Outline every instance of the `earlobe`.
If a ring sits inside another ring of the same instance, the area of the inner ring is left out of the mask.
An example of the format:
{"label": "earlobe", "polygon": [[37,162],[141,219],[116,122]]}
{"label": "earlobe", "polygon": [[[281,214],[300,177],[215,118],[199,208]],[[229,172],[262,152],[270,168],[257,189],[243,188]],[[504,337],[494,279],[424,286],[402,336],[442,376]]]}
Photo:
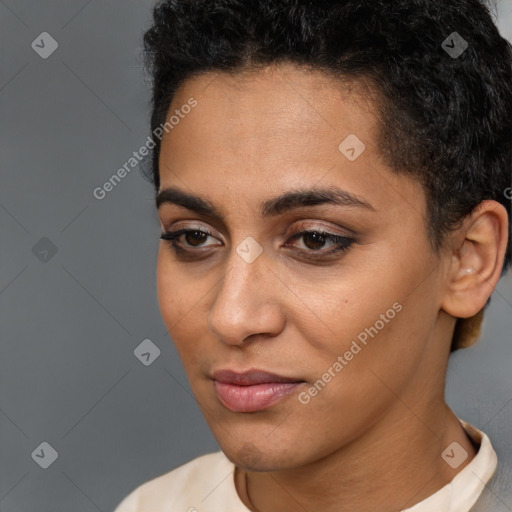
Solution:
{"label": "earlobe", "polygon": [[499,203],[490,200],[482,202],[466,220],[457,235],[462,242],[452,253],[452,262],[448,273],[442,309],[453,316],[459,318],[469,318],[480,312],[485,306],[501,275],[508,239],[508,218],[506,209]]}

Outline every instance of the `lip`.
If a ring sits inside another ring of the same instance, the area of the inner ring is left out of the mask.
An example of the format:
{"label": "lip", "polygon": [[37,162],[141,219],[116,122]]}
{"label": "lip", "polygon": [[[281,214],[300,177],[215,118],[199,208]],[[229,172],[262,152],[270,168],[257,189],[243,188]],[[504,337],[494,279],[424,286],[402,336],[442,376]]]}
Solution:
{"label": "lip", "polygon": [[226,369],[214,372],[213,379],[221,383],[242,386],[246,386],[270,383],[293,383],[304,382],[302,379],[286,377],[273,373],[258,369],[248,370],[244,372],[237,372],[233,370]]}
{"label": "lip", "polygon": [[306,382],[300,379],[287,377],[257,369],[240,373],[230,370],[220,370],[213,373],[214,387],[219,401],[228,409],[235,412],[253,412],[265,409],[292,393],[299,385]]}

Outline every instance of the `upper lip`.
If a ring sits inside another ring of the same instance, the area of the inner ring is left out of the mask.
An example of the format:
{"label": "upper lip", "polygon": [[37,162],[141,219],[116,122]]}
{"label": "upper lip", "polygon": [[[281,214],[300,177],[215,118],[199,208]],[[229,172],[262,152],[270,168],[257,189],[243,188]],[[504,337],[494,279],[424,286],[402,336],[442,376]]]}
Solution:
{"label": "upper lip", "polygon": [[295,378],[291,378],[257,369],[247,371],[238,373],[232,370],[225,369],[227,370],[218,370],[213,375],[213,379],[221,383],[244,386],[254,385],[266,383],[292,383],[303,382],[302,380]]}

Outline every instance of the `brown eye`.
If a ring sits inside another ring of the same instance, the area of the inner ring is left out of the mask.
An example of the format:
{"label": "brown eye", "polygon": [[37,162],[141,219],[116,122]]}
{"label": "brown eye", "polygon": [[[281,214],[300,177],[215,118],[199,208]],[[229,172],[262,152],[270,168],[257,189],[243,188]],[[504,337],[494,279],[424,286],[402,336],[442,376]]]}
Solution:
{"label": "brown eye", "polygon": [[[318,230],[301,231],[290,238],[290,240],[303,239],[303,248],[298,248],[292,244],[294,251],[298,253],[300,257],[312,260],[325,258],[336,253],[347,250],[356,241],[343,235],[338,235]],[[205,244],[209,238],[215,239],[214,235],[207,230],[193,229],[183,229],[176,231],[163,233],[159,238],[168,242],[172,249],[183,256],[188,258],[205,256],[205,252],[200,249],[218,245],[214,243]],[[329,241],[331,248],[327,250],[321,250]]]}
{"label": "brown eye", "polygon": [[317,250],[322,248],[325,244],[327,237],[322,233],[316,231],[306,232],[302,235],[306,246],[310,249]]}
{"label": "brown eye", "polygon": [[[300,248],[298,249],[293,245],[294,249],[301,257],[312,260],[316,259],[318,260],[349,249],[349,248],[355,241],[354,239],[343,236],[317,230],[301,231],[293,236],[290,240],[303,239],[303,245],[305,249]],[[319,250],[325,247],[326,242],[331,242],[331,248],[327,250]]]}
{"label": "brown eye", "polygon": [[[177,231],[163,233],[159,238],[166,241],[171,245],[172,248],[186,251],[187,247],[194,248],[208,247],[213,244],[204,245],[208,238],[214,238],[213,234],[206,230],[192,229],[181,229]],[[180,239],[185,238],[185,243],[184,245]]]}
{"label": "brown eye", "polygon": [[210,236],[206,233],[201,231],[189,231],[183,234],[186,242],[190,245],[194,247],[199,246],[205,242],[205,240]]}

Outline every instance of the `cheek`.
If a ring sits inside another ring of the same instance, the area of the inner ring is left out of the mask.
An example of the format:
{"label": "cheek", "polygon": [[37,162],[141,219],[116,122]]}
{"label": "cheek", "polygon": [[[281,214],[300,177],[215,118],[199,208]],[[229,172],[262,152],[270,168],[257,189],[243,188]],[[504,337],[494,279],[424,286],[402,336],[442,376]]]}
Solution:
{"label": "cheek", "polygon": [[400,361],[406,363],[412,358],[412,364],[428,337],[436,316],[435,284],[432,279],[424,278],[429,274],[417,263],[413,264],[405,258],[390,254],[389,258],[373,259],[373,264],[366,269],[363,263],[357,268],[335,274],[329,282],[322,283],[320,287],[315,289],[307,285],[307,280],[298,285],[297,292],[303,303],[296,311],[288,311],[289,316],[295,319],[313,357],[316,369],[327,368],[347,352],[350,366],[384,368]]}
{"label": "cheek", "polygon": [[[295,322],[312,349],[329,356],[338,355],[350,349],[351,342],[359,337],[363,342],[368,335],[366,330],[377,324],[379,334],[389,330],[396,317],[400,315],[395,309],[400,309],[400,305],[392,306],[406,294],[400,289],[402,285],[395,280],[375,271],[357,271],[336,272],[314,289],[310,284],[308,276],[302,276],[303,282],[298,282],[295,277],[294,295],[288,306],[287,314]],[[300,301],[295,299],[295,296],[300,297]],[[384,321],[380,318],[384,314]]]}
{"label": "cheek", "polygon": [[162,317],[168,328],[169,327],[168,323],[171,319],[172,313],[176,311],[174,301],[177,295],[172,293],[173,285],[173,277],[170,265],[165,260],[164,250],[160,247],[158,254],[156,272],[157,295],[159,307]]}
{"label": "cheek", "polygon": [[180,273],[175,264],[170,261],[170,257],[166,248],[162,246],[158,254],[156,273],[157,293],[159,308],[163,320],[171,337],[178,339],[185,334],[190,327],[190,319],[194,312],[193,307],[194,302],[186,281]]}
{"label": "cheek", "polygon": [[185,366],[189,366],[191,360],[196,360],[202,352],[198,348],[207,330],[206,324],[208,300],[211,292],[211,284],[187,277],[187,273],[171,260],[164,246],[158,253],[156,272],[157,295],[160,312],[168,333],[180,356]]}

